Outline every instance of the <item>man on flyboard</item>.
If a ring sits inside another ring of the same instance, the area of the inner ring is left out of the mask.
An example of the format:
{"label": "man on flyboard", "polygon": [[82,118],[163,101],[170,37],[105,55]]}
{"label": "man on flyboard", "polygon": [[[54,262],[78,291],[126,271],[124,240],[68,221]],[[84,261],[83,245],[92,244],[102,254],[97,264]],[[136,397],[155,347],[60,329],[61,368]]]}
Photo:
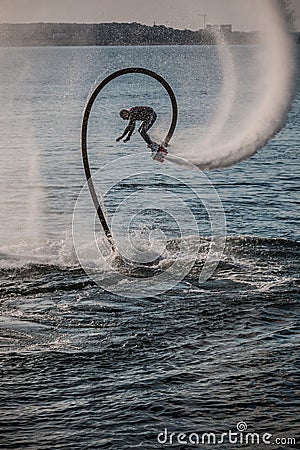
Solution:
{"label": "man on flyboard", "polygon": [[147,133],[154,123],[157,117],[157,115],[153,108],[146,106],[137,106],[128,110],[122,109],[119,114],[123,120],[130,120],[122,135],[115,140],[118,142],[126,136],[124,140],[125,143],[129,141],[132,135],[136,125],[136,121],[140,121],[141,124],[138,130],[142,138],[146,142],[152,153],[152,158],[162,163],[166,154],[168,153],[166,149],[153,141]]}

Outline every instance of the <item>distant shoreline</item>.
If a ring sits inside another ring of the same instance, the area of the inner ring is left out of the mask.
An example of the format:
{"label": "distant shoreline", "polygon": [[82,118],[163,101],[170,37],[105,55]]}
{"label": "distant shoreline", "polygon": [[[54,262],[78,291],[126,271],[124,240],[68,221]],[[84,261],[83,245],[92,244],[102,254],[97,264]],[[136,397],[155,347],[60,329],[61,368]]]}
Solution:
{"label": "distant shoreline", "polygon": [[[156,25],[150,26],[137,23],[114,23],[107,23],[83,24],[75,23],[34,23],[14,24],[6,23],[0,24],[0,46],[5,47],[48,46],[142,46],[165,45],[212,45],[216,44],[216,33],[221,34],[228,44],[236,45],[251,44],[257,44],[259,41],[259,32],[252,32],[232,31],[232,24],[222,25],[208,25],[205,30],[201,29],[196,31],[188,30],[176,29],[162,25]],[[295,41],[300,43],[300,33],[294,33]]]}
{"label": "distant shoreline", "polygon": [[[201,45],[216,44],[214,28],[196,31],[176,29],[162,25],[157,25],[149,26],[138,23],[113,23],[82,24],[74,23],[48,23],[0,24],[0,45],[5,47],[16,46],[135,46],[164,45]],[[242,32],[232,31],[231,25],[224,25],[222,31],[227,42],[233,44],[242,44],[257,43],[259,35],[255,32]]]}

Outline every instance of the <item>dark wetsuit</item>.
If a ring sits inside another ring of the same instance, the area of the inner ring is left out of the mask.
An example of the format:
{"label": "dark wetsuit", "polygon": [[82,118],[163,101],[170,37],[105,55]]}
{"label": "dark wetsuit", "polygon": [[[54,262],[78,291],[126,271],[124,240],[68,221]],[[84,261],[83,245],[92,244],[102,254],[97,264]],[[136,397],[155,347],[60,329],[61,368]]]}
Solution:
{"label": "dark wetsuit", "polygon": [[151,127],[154,123],[157,117],[157,116],[153,108],[146,106],[137,106],[129,109],[129,123],[124,132],[122,138],[128,134],[127,138],[129,140],[135,128],[136,121],[142,121],[138,131],[144,140],[148,145],[152,144],[152,141],[147,132]]}

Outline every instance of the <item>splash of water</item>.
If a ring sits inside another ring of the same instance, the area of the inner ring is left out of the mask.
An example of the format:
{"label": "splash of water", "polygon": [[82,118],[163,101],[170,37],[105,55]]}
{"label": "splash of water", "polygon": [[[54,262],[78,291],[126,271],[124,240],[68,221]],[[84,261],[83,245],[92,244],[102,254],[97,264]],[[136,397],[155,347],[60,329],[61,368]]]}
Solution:
{"label": "splash of water", "polygon": [[231,49],[229,45],[227,45],[226,39],[222,31],[216,31],[213,32],[215,41],[217,45],[218,56],[220,61],[223,76],[223,80],[221,92],[222,108],[218,109],[212,122],[206,132],[206,136],[202,141],[202,146],[204,147],[208,145],[211,146],[213,142],[217,142],[220,135],[221,136],[227,121],[227,119],[231,113],[236,95],[236,85],[237,81],[236,76],[233,57]]}
{"label": "splash of water", "polygon": [[[251,6],[259,11],[260,42],[256,49],[256,59],[259,70],[260,78],[256,80],[256,99],[244,120],[240,119],[231,138],[224,132],[234,105],[234,99],[243,96],[239,91],[230,48],[222,36],[217,41],[223,76],[223,86],[219,103],[219,108],[211,125],[208,129],[204,139],[186,143],[176,155],[190,161],[201,169],[211,169],[228,167],[250,157],[261,148],[283,127],[293,94],[294,64],[293,46],[287,31],[287,25],[278,5],[270,0],[254,0]],[[185,165],[184,161],[179,158],[169,158],[175,163]]]}

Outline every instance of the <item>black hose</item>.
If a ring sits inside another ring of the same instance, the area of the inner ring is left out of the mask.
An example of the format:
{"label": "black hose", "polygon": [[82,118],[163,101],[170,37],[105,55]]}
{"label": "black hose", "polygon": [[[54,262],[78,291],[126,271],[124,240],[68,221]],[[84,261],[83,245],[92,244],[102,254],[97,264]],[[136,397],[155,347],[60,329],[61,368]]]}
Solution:
{"label": "black hose", "polygon": [[125,68],[117,71],[111,74],[102,81],[95,89],[92,93],[86,105],[82,121],[81,140],[82,156],[85,174],[92,199],[101,225],[105,233],[112,250],[114,252],[116,248],[111,231],[99,202],[95,189],[90,170],[87,149],[87,137],[88,121],[93,104],[101,90],[110,82],[114,79],[125,74],[136,73],[147,75],[157,80],[166,90],[170,98],[172,107],[172,119],[171,124],[166,136],[163,141],[162,145],[168,145],[169,142],[175,130],[177,121],[178,111],[176,98],[172,89],[165,79],[153,71],[147,69],[136,67],[129,68]]}

